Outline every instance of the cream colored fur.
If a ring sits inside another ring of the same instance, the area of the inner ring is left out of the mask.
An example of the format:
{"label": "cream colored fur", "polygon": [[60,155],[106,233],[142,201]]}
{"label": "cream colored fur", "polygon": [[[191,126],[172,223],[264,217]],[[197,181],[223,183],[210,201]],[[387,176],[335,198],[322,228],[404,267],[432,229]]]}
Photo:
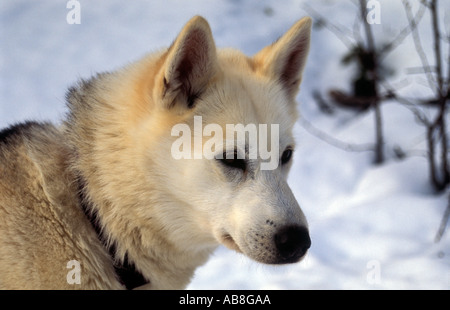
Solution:
{"label": "cream colored fur", "polygon": [[[208,23],[202,17],[195,17],[188,22],[170,48],[150,55],[116,72],[101,74],[70,89],[67,96],[70,112],[61,129],[49,124],[32,124],[22,127],[0,144],[0,289],[122,289],[113,268],[112,259],[81,209],[79,190],[79,179],[84,186],[84,195],[92,211],[97,213],[105,239],[117,249],[116,258],[121,261],[127,256],[150,283],[142,288],[163,289],[180,289],[186,287],[198,266],[202,265],[220,243],[263,263],[278,263],[272,237],[278,227],[289,225],[307,226],[306,220],[286,182],[289,164],[272,171],[258,170],[258,160],[251,163],[255,168],[248,175],[240,171],[225,172],[218,160],[174,159],[169,152],[176,137],[171,136],[171,127],[184,122],[192,127],[194,115],[202,116],[204,123],[227,124],[280,124],[280,152],[294,145],[292,129],[297,117],[295,100],[309,47],[310,19],[305,18],[299,21],[279,40],[251,58],[231,49],[217,50]],[[70,259],[81,262],[81,284],[67,284],[67,263]]]}

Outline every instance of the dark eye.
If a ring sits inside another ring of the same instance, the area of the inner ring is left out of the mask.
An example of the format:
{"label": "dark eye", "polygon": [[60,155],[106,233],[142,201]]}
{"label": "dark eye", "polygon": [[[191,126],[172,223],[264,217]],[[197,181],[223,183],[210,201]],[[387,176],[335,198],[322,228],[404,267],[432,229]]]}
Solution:
{"label": "dark eye", "polygon": [[281,164],[283,165],[289,162],[292,156],[293,152],[294,151],[290,148],[287,148],[283,153],[281,157]]}
{"label": "dark eye", "polygon": [[239,169],[243,171],[247,170],[246,169],[246,163],[245,159],[239,159],[236,152],[235,151],[232,158],[227,158],[227,154],[225,153],[224,152],[223,157],[222,159],[218,159],[226,166],[232,168]]}

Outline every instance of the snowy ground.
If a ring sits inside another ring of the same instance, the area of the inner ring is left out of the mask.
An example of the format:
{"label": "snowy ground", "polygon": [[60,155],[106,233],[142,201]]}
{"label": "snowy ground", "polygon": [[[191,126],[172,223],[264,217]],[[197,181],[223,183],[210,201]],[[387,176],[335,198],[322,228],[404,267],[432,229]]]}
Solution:
{"label": "snowy ground", "polygon": [[[388,159],[382,166],[373,166],[371,152],[352,153],[335,148],[312,135],[300,124],[295,128],[298,145],[289,182],[309,221],[313,245],[307,257],[299,264],[279,267],[263,266],[220,246],[206,266],[199,269],[188,289],[450,289],[450,233],[446,233],[438,244],[433,241],[446,206],[449,193],[434,194],[428,183],[427,164],[425,158],[418,156],[399,161],[392,158],[392,145],[398,144],[420,150],[424,149],[423,131],[409,111],[395,102],[383,105]],[[87,77],[96,72],[114,69],[159,48],[170,44],[186,21],[198,13],[209,19],[218,47],[231,46],[252,54],[273,41],[295,21],[305,15],[304,3],[321,8],[321,12],[339,24],[352,25],[356,10],[352,1],[340,0],[337,5],[321,6],[315,1],[245,1],[241,0],[215,1],[200,0],[186,1],[128,1],[81,1],[81,25],[68,25],[66,1],[46,0],[35,1],[4,0],[0,2],[0,127],[27,119],[61,121],[66,111],[64,100],[65,91],[78,77]],[[356,117],[344,112],[333,118],[320,113],[311,97],[312,90],[346,86],[345,82],[351,72],[337,64],[345,48],[330,32],[314,30],[312,50],[299,97],[301,114],[317,128],[347,142],[368,143],[373,141],[373,115],[369,113]],[[382,23],[375,33],[388,35],[401,27],[403,13],[393,1],[381,0]],[[411,42],[404,42],[406,47],[390,56],[389,61],[403,67],[418,65]],[[426,90],[412,79],[402,92],[410,91],[412,96]],[[442,11],[449,11],[448,3],[441,0]]]}

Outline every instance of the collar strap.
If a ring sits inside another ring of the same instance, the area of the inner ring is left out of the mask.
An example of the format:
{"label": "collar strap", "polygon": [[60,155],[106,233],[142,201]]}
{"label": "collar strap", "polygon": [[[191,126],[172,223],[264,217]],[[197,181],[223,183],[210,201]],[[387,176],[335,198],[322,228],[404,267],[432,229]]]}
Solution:
{"label": "collar strap", "polygon": [[114,267],[116,275],[120,283],[126,287],[126,289],[130,290],[149,283],[149,281],[136,269],[135,264],[129,261],[127,253],[122,263],[115,259],[116,248],[115,245],[108,246],[103,236],[97,211],[95,210],[90,210],[89,204],[85,196],[83,182],[81,177],[78,178],[79,192],[79,200],[83,211],[87,219],[88,219],[95,231],[99,240],[107,250],[114,263]]}

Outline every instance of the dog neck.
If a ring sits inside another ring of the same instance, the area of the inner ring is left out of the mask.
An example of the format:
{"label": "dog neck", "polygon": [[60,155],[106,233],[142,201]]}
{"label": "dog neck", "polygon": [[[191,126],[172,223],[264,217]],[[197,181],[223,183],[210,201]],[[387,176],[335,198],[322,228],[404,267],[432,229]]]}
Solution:
{"label": "dog neck", "polygon": [[122,262],[116,258],[116,248],[115,244],[108,245],[102,233],[102,228],[99,220],[97,211],[92,209],[89,205],[89,203],[85,196],[83,182],[81,177],[78,177],[79,199],[82,209],[87,219],[88,219],[96,233],[98,238],[109,254],[113,262],[116,275],[120,283],[129,290],[148,284],[149,282],[136,268],[134,263],[129,260],[126,254]]}

